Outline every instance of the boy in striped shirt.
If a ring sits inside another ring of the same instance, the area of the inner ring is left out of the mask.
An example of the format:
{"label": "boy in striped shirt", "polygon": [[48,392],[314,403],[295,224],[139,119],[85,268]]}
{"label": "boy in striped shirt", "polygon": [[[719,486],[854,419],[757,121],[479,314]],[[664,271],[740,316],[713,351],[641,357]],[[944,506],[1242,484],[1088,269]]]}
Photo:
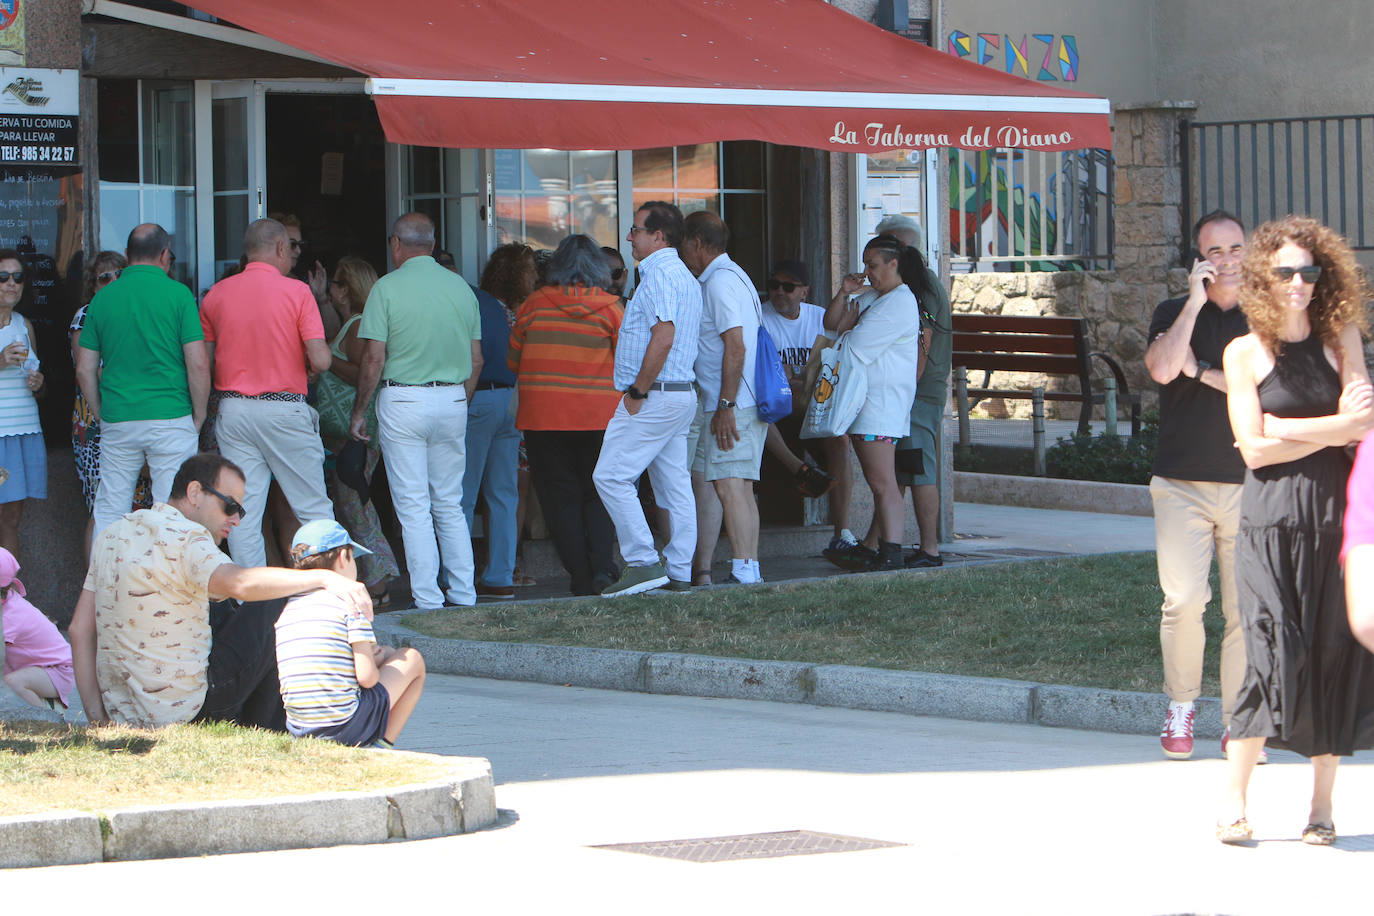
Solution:
{"label": "boy in striped shirt", "polygon": [[[376,644],[370,616],[351,609],[338,597],[322,589],[291,597],[276,624],[276,651],[281,693],[290,734],[323,738],[350,745],[391,748],[418,701],[423,688],[425,668],[421,654],[412,648],[396,650]],[[295,534],[291,554],[297,569],[326,568],[353,580],[357,575],[355,557],[370,552],[350,539],[344,528],[331,518],[307,523]]]}

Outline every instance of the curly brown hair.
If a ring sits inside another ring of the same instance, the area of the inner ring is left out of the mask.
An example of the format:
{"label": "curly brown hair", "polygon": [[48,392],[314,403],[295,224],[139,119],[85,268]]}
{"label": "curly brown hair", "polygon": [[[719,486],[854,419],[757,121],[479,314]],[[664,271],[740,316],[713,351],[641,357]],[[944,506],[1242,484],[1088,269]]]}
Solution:
{"label": "curly brown hair", "polygon": [[1322,270],[1307,311],[1313,330],[1327,346],[1338,347],[1339,334],[1346,325],[1353,324],[1365,334],[1369,327],[1365,305],[1372,295],[1365,276],[1346,240],[1333,230],[1308,217],[1289,216],[1260,225],[1249,240],[1242,264],[1241,307],[1247,318],[1250,330],[1270,352],[1277,352],[1281,346],[1285,309],[1274,289],[1273,257],[1283,245],[1290,241],[1311,253],[1314,261]]}
{"label": "curly brown hair", "polygon": [[529,280],[529,270],[534,264],[535,253],[530,246],[522,243],[512,242],[500,246],[493,251],[481,276],[480,288],[496,297],[510,309],[514,310],[534,291]]}

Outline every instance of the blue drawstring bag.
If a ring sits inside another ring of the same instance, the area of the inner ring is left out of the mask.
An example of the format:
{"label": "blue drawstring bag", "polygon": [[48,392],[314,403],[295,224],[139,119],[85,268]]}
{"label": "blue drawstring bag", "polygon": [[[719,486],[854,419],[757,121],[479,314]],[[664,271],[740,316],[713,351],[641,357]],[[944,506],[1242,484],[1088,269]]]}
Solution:
{"label": "blue drawstring bag", "polygon": [[792,392],[780,356],[770,334],[760,320],[756,342],[753,392],[760,418],[766,423],[774,423],[790,415],[792,411]]}

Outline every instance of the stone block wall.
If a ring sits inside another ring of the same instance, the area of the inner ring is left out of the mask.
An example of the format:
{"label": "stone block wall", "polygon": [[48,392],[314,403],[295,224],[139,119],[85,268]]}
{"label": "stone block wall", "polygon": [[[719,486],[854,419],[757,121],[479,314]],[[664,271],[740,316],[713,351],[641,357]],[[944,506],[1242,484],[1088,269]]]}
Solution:
{"label": "stone block wall", "polygon": [[[1014,272],[958,274],[951,278],[951,302],[954,311],[992,314],[1080,316],[1086,318],[1090,349],[1111,355],[1122,366],[1131,389],[1141,391],[1147,406],[1155,401],[1158,393],[1143,364],[1148,326],[1155,307],[1163,300],[1186,293],[1186,272],[1178,263],[1184,235],[1179,143],[1179,121],[1196,106],[1191,103],[1155,103],[1144,106],[1120,106],[1114,111],[1115,203],[1114,270],[1106,271]],[[1030,401],[993,399],[982,402],[975,413],[984,416],[1029,418]],[[1003,373],[994,378],[993,385],[1018,388],[1066,386],[1029,373]],[[1051,403],[1046,407],[1051,417],[1077,418],[1076,404]],[[1101,365],[1094,371],[1100,378],[1108,371]],[[981,372],[970,383],[982,384]],[[1076,382],[1068,381],[1067,388],[1075,391]]]}

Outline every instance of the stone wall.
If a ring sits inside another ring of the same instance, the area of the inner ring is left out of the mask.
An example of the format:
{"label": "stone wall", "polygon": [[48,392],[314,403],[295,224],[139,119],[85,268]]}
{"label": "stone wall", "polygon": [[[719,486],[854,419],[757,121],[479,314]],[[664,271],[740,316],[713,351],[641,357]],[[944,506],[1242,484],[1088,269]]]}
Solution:
{"label": "stone wall", "polygon": [[[1114,112],[1115,204],[1114,270],[962,274],[951,277],[951,303],[954,311],[992,314],[1080,316],[1086,318],[1090,349],[1111,355],[1122,367],[1132,390],[1140,390],[1148,407],[1158,395],[1143,363],[1148,325],[1154,309],[1162,300],[1186,293],[1186,271],[1177,265],[1184,235],[1178,132],[1180,119],[1194,108],[1191,102],[1117,107]],[[994,417],[1030,417],[1030,400],[992,400],[982,402],[975,414]],[[1052,386],[1044,377],[1026,373],[1005,373],[993,378],[994,386],[1028,388],[1038,385]],[[1077,418],[1077,404],[1052,403],[1046,406],[1051,417]],[[1100,364],[1094,368],[1100,377],[1108,370]],[[970,383],[982,384],[979,372]]]}

